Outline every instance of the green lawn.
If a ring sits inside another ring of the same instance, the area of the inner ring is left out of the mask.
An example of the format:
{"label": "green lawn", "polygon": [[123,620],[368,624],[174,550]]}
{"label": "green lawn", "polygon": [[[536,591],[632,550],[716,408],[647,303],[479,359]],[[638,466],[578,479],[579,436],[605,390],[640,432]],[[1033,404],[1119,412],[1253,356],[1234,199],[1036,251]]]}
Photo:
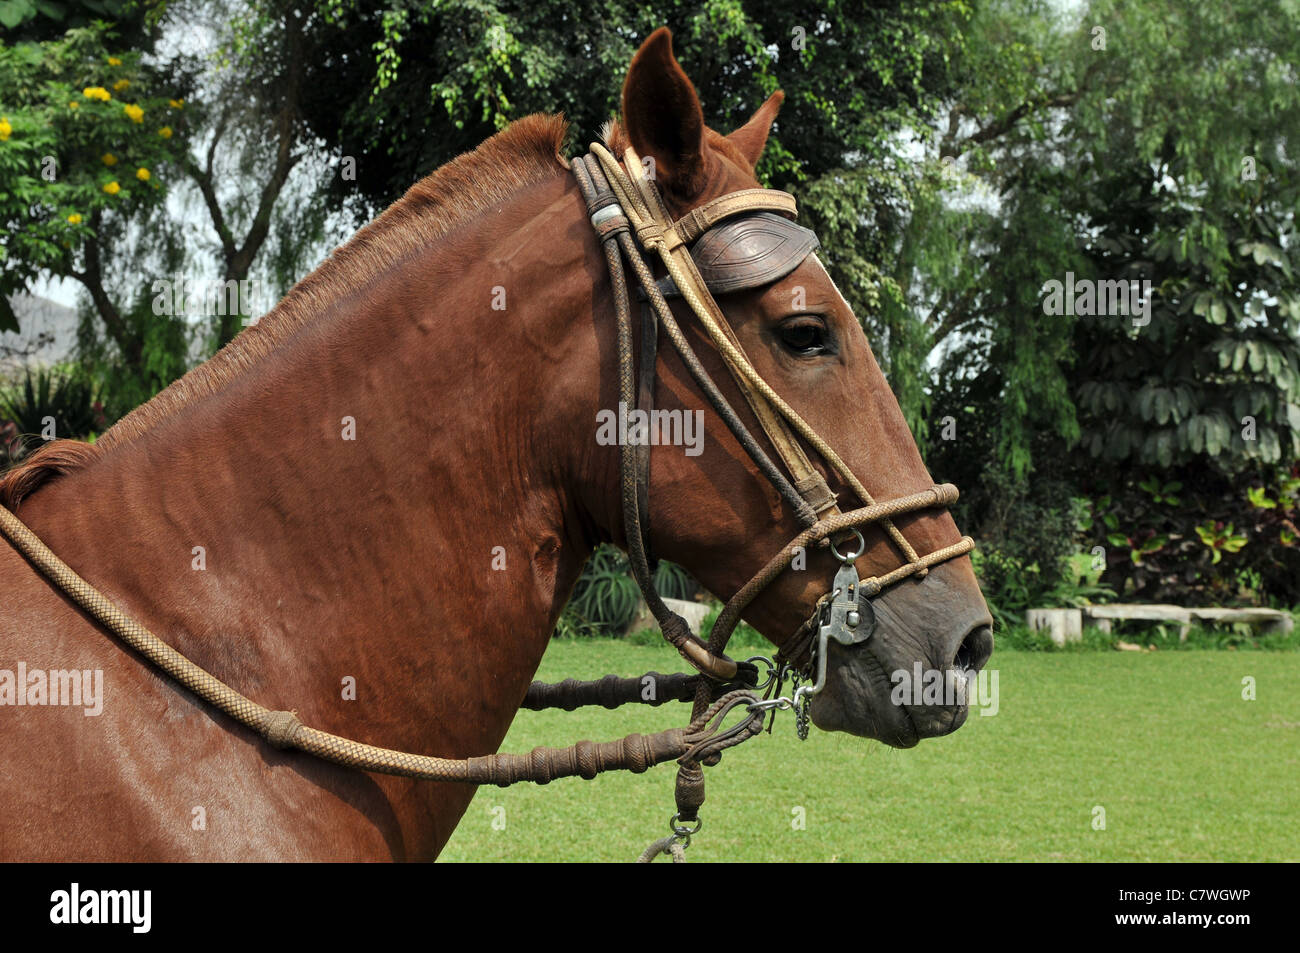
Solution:
{"label": "green lawn", "polygon": [[[774,731],[726,753],[721,764],[709,770],[703,832],[692,842],[689,861],[1067,860],[1072,861],[1252,861],[1300,860],[1300,653],[1226,651],[1051,653],[998,651],[991,664],[999,671],[999,712],[992,717],[973,714],[961,731],[907,751],[817,730],[801,744],[786,712]],[[674,766],[665,764],[638,776],[623,774],[480,790],[442,856],[445,861],[628,861],[664,832],[673,807]],[[603,740],[680,725],[686,706],[519,714],[502,750],[524,752],[539,744],[559,746],[584,738]],[[672,670],[672,650],[610,641],[556,641],[538,673],[543,680]],[[1255,677],[1257,701],[1242,700],[1242,677]],[[1092,829],[1095,806],[1104,807],[1106,830]],[[807,828],[794,830],[795,808],[803,808]]]}

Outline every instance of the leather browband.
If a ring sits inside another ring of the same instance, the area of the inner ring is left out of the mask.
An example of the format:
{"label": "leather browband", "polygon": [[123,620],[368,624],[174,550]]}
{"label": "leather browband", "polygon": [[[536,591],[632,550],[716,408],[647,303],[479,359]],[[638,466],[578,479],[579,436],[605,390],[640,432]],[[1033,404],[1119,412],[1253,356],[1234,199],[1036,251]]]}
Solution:
{"label": "leather browband", "polygon": [[[696,241],[690,253],[709,291],[715,295],[761,287],[783,278],[800,265],[809,254],[820,247],[815,233],[780,215],[769,212],[757,212],[733,218],[715,226]],[[670,275],[657,281],[660,292],[666,297],[681,296]],[[645,291],[638,288],[639,297],[645,299]]]}

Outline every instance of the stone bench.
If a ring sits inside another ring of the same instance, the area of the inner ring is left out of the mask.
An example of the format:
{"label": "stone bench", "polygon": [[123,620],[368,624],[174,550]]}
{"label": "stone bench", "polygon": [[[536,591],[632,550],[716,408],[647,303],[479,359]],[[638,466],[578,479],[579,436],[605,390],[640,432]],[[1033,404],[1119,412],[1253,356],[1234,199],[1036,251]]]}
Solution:
{"label": "stone bench", "polygon": [[1032,630],[1046,630],[1054,643],[1060,645],[1081,639],[1083,625],[1090,624],[1107,633],[1112,632],[1112,620],[1131,620],[1175,623],[1179,625],[1179,639],[1184,642],[1192,624],[1196,622],[1211,624],[1249,624],[1263,631],[1291,632],[1295,621],[1290,614],[1279,610],[1260,608],[1186,608],[1172,605],[1150,604],[1110,604],[1087,606],[1077,609],[1030,609],[1026,614],[1026,622]]}
{"label": "stone bench", "polygon": [[[699,636],[702,623],[712,607],[706,603],[668,598],[662,600],[668,608],[683,617],[694,635]],[[643,600],[640,600],[638,609],[626,630],[627,634],[649,628],[657,630],[658,626],[656,621]]]}

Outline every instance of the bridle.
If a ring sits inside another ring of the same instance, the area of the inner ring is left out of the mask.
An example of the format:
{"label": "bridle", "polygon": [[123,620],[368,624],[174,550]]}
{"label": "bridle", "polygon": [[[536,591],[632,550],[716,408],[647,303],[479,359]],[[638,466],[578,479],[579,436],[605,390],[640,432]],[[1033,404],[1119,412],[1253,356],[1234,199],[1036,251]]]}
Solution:
{"label": "bridle", "polygon": [[[618,335],[619,403],[646,412],[652,409],[658,328],[662,326],[703,395],[791,510],[804,530],[726,603],[706,644],[691,634],[685,619],[668,608],[655,591],[645,536],[649,493],[649,447],[625,442],[621,449],[622,508],[629,565],[664,636],[693,666],[716,683],[757,683],[754,665],[730,660],[722,653],[744,609],[810,545],[827,545],[842,564],[812,617],[786,642],[778,656],[781,673],[812,682],[771,706],[795,708],[802,736],[807,730],[806,702],[824,688],[828,641],[854,646],[870,639],[876,620],[870,599],[901,579],[925,575],[930,567],[973,550],[970,537],[921,557],[891,520],[897,515],[955,503],[958,491],[950,484],[878,504],[840,457],[756,372],[713,295],[770,284],[792,271],[819,245],[814,234],[793,222],[797,203],[787,192],[750,188],[714,199],[674,221],[635,149],[628,145],[622,166],[606,147],[593,142],[590,155],[573,160],[572,168],[607,259],[614,298]],[[698,318],[791,477],[787,479],[754,438],[699,361],[666,302],[667,294],[680,295]],[[903,564],[883,576],[860,579],[853,564],[866,546],[858,526],[878,524],[903,554]],[[623,264],[624,258],[637,276],[642,297],[640,384],[634,394],[631,310]],[[801,436],[864,505],[842,513],[832,492],[799,443]],[[640,252],[656,252],[667,271],[667,278],[656,281]],[[832,540],[847,531],[856,536],[858,550],[841,555]],[[700,681],[694,711],[698,717],[712,698],[709,681]]]}
{"label": "bridle", "polygon": [[[617,322],[620,403],[643,410],[652,410],[659,327],[668,336],[705,398],[790,508],[802,530],[726,603],[706,644],[692,634],[684,618],[670,610],[654,589],[645,533],[648,518],[649,446],[625,441],[621,448],[621,499],[631,569],[666,639],[699,671],[699,675],[649,673],[639,678],[533,683],[520,707],[530,709],[694,701],[688,726],[604,743],[583,741],[565,748],[537,748],[526,755],[499,754],[453,759],[391,750],[350,740],[303,724],[294,711],[268,710],[203,669],[139,623],[61,560],[12,512],[0,505],[0,533],[74,603],[161,671],[279,749],[297,749],[327,761],[366,771],[434,781],[505,785],[622,770],[637,772],[673,759],[679,763],[671,835],[650,845],[641,860],[665,853],[678,860],[699,826],[699,809],[704,799],[702,766],[716,764],[724,750],[759,734],[770,711],[794,709],[800,738],[808,734],[807,702],[824,687],[828,642],[850,645],[868,642],[876,626],[870,599],[892,584],[973,549],[970,537],[921,557],[892,522],[894,516],[953,504],[958,492],[950,483],[886,502],[875,501],[837,454],[755,371],[712,295],[769,284],[795,269],[817,245],[812,233],[794,223],[795,200],[785,192],[750,188],[715,199],[673,221],[634,149],[625,151],[626,171],[603,146],[593,143],[591,154],[571,163],[609,267]],[[735,662],[723,653],[744,609],[809,546],[827,546],[842,564],[810,619],[783,645],[776,661],[760,657]],[[755,439],[700,363],[665,300],[677,294],[690,304],[791,477],[786,477]],[[862,580],[853,565],[865,546],[859,527],[879,524],[905,557],[896,570]],[[625,258],[639,281],[643,301],[640,374],[635,376],[630,301],[623,267]],[[802,447],[800,437],[864,504],[841,512],[835,496]],[[668,273],[657,281],[640,251],[657,253]],[[840,554],[834,537],[850,531],[858,549]],[[791,697],[780,694],[787,677],[796,683]],[[729,727],[725,721],[736,710],[744,714]],[[767,665],[766,678],[759,682],[758,663]]]}

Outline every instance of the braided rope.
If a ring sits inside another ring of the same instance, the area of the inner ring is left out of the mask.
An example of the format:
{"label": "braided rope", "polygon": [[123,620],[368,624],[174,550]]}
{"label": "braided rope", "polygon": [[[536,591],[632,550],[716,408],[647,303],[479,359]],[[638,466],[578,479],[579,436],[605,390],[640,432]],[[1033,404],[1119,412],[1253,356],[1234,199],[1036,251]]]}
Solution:
{"label": "braided rope", "polygon": [[636,863],[651,863],[660,855],[669,855],[673,863],[685,863],[684,847],[677,835],[670,835],[654,842],[647,847],[637,859]]}
{"label": "braided rope", "polygon": [[88,614],[161,671],[244,726],[249,727],[279,749],[294,748],[330,762],[366,771],[424,780],[505,785],[528,780],[544,783],[559,777],[578,776],[589,779],[604,771],[628,770],[634,773],[712,745],[729,748],[737,729],[721,730],[721,716],[754,693],[740,691],[728,693],[688,726],[648,735],[633,734],[615,741],[600,743],[585,741],[560,749],[538,747],[527,755],[495,754],[467,759],[450,759],[391,750],[350,740],[304,725],[293,711],[273,711],[255,703],[190,660],[131,617],[57,557],[19,518],[0,506],[0,532],[37,569]]}
{"label": "braided rope", "polygon": [[[846,529],[882,521],[892,516],[921,509],[951,505],[958,497],[958,489],[950,484],[942,484],[918,493],[846,512],[825,519],[796,536],[781,552],[776,555],[729,600],[715,622],[710,640],[724,645],[737,624],[743,611],[793,560],[800,550]],[[886,587],[923,569],[970,552],[974,547],[974,540],[964,535],[958,542],[917,558],[885,575],[862,580],[860,588],[870,596],[876,595]]]}

